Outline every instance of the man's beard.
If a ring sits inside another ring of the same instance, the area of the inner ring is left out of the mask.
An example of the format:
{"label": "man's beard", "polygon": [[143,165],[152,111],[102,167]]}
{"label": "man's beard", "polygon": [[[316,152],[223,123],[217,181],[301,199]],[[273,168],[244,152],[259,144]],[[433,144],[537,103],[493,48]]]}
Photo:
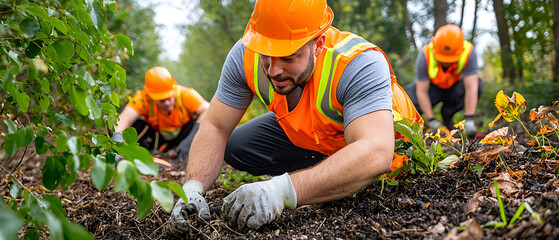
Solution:
{"label": "man's beard", "polygon": [[292,81],[293,85],[284,86],[280,87],[275,86],[272,82],[272,77],[268,74],[266,74],[267,77],[274,89],[274,91],[281,95],[287,95],[291,93],[298,87],[304,88],[307,82],[307,79],[313,74],[315,65],[314,62],[314,55],[310,54],[308,62],[307,67],[297,78],[297,80],[290,76],[279,76],[273,77],[274,80],[279,81]]}

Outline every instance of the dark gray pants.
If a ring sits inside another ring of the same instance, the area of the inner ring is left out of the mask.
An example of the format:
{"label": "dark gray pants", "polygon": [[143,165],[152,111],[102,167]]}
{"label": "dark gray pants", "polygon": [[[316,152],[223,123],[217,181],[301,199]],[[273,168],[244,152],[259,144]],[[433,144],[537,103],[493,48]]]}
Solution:
{"label": "dark gray pants", "polygon": [[[464,108],[464,103],[465,89],[464,84],[462,79],[448,89],[442,89],[431,83],[429,87],[429,95],[431,102],[432,106],[434,106],[441,102],[444,104],[441,109],[441,113],[443,120],[443,122],[448,129],[454,129],[453,115]],[[404,87],[404,89],[415,106],[415,107],[420,114],[423,113],[419,105],[416,94],[416,81],[415,81]],[[483,92],[483,87],[481,79],[479,79],[478,95],[478,99],[480,98]]]}
{"label": "dark gray pants", "polygon": [[235,128],[227,143],[225,154],[225,161],[237,170],[246,171],[251,174],[256,175],[270,174],[271,175],[279,175],[284,173],[306,168],[314,165],[327,157],[316,151],[301,148],[294,145],[289,139],[277,121],[274,113],[268,112],[245,123]]}

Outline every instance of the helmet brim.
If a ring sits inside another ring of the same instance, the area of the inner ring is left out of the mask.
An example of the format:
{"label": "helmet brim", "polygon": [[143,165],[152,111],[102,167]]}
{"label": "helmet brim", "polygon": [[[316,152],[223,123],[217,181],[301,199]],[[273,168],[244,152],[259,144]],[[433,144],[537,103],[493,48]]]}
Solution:
{"label": "helmet brim", "polygon": [[327,7],[327,12],[328,18],[326,22],[321,27],[317,32],[307,37],[298,39],[276,39],[261,35],[253,29],[251,28],[251,24],[248,24],[244,34],[242,38],[242,42],[244,46],[253,51],[259,54],[272,57],[283,57],[288,56],[294,53],[308,42],[313,39],[324,33],[330,27],[333,20],[333,13],[330,7]]}
{"label": "helmet brim", "polygon": [[458,62],[460,59],[460,54],[458,55],[450,55],[437,54],[435,51],[434,53],[434,57],[438,62],[451,63]]}
{"label": "helmet brim", "polygon": [[173,96],[174,96],[175,92],[176,85],[173,85],[173,88],[170,90],[163,92],[155,92],[149,91],[149,88],[144,88],[144,89],[148,95],[148,96],[154,100],[162,100],[167,99]]}

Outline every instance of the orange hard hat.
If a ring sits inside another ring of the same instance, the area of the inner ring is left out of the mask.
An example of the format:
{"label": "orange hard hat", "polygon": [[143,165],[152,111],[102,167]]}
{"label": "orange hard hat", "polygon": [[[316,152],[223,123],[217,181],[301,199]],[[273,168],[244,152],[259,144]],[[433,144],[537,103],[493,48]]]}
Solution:
{"label": "orange hard hat", "polygon": [[441,62],[450,63],[459,61],[461,55],[464,49],[464,39],[462,31],[458,26],[452,24],[448,24],[443,26],[438,29],[435,35],[432,39],[433,47],[433,53],[436,60]]}
{"label": "orange hard hat", "polygon": [[146,72],[145,79],[144,89],[150,97],[154,100],[161,100],[169,98],[173,96],[175,92],[176,83],[170,73],[166,68],[162,67],[153,67]]}
{"label": "orange hard hat", "polygon": [[333,12],[327,5],[327,0],[257,0],[252,14],[242,39],[243,44],[249,49],[257,53],[268,56],[277,57],[289,56],[295,52],[309,41],[317,37],[326,31],[331,25],[333,18]]}

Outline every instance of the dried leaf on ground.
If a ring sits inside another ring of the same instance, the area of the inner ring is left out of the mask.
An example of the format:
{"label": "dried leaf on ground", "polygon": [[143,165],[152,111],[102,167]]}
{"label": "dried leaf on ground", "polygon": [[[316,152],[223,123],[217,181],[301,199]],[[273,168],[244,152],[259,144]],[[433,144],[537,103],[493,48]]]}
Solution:
{"label": "dried leaf on ground", "polygon": [[[523,188],[522,179],[513,179],[509,173],[499,173],[497,177],[493,180],[496,180],[498,185],[501,196],[502,197],[513,198],[517,198],[519,197],[521,193]],[[493,197],[496,197],[496,191],[493,182],[490,182],[489,186],[488,187]]]}
{"label": "dried leaf on ground", "polygon": [[497,158],[500,153],[510,154],[512,152],[508,146],[496,145],[490,147],[486,149],[480,150],[473,152],[464,154],[464,159],[468,161],[473,161],[481,163],[487,163],[492,161]]}
{"label": "dried leaf on ground", "polygon": [[459,233],[458,232],[458,228],[454,228],[442,239],[447,240],[478,240],[482,239],[483,235],[483,230],[479,224],[476,220],[472,218],[461,224],[461,226],[465,226],[466,228],[465,230]]}

